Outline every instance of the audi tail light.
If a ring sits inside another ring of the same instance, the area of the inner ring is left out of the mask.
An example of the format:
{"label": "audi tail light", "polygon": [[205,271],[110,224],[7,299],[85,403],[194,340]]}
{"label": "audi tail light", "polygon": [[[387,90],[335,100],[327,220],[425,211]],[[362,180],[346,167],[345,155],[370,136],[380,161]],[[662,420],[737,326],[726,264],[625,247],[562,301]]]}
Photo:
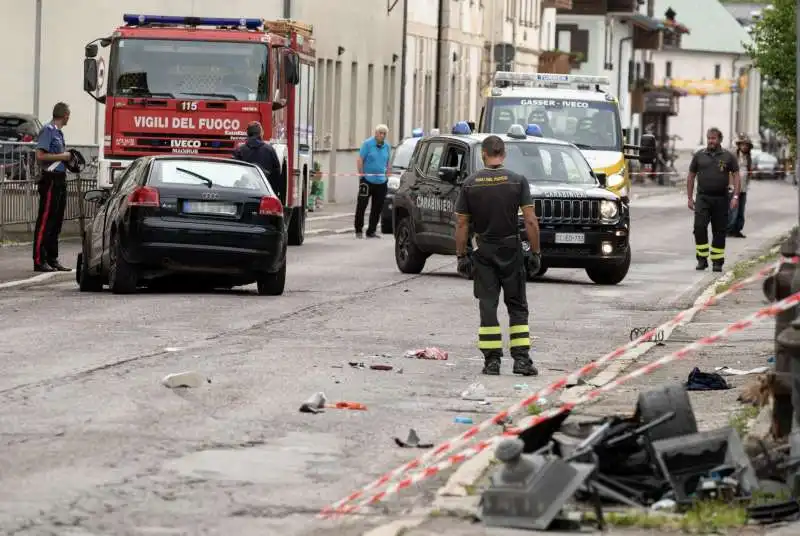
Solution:
{"label": "audi tail light", "polygon": [[259,209],[259,214],[269,216],[282,217],[284,216],[282,203],[276,196],[266,196],[261,198]]}
{"label": "audi tail light", "polygon": [[128,201],[129,206],[148,207],[158,207],[160,204],[160,198],[158,190],[156,188],[145,186],[137,187],[129,196]]}

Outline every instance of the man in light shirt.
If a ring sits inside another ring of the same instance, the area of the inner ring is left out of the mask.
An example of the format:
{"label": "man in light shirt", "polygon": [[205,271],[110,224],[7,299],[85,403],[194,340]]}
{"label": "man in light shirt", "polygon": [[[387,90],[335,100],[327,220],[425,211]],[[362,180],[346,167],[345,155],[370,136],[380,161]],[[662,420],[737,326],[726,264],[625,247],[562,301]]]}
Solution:
{"label": "man in light shirt", "polygon": [[740,190],[738,207],[730,209],[728,225],[728,237],[745,238],[746,236],[742,232],[745,219],[745,208],[749,178],[752,170],[752,160],[751,151],[753,147],[753,143],[747,135],[742,133],[736,140],[736,156],[739,162],[740,178]]}

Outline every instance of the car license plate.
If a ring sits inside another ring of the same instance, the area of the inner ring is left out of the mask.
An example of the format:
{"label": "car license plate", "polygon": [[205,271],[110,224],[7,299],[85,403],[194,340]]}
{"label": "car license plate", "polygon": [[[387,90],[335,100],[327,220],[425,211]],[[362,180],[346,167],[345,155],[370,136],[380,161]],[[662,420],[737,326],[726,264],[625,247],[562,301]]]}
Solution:
{"label": "car license plate", "polygon": [[184,201],[183,212],[197,214],[207,214],[233,216],[236,215],[237,211],[235,204],[192,201]]}
{"label": "car license plate", "polygon": [[561,244],[585,244],[585,233],[555,233],[555,242]]}

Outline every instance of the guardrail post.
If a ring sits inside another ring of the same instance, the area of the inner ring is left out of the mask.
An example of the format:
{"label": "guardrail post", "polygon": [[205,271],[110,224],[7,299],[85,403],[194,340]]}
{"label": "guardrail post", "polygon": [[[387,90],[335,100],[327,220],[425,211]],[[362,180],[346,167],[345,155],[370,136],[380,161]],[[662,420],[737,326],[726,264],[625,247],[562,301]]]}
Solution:
{"label": "guardrail post", "polygon": [[[800,409],[800,405],[793,405],[792,398],[792,381],[790,381],[795,353],[781,342],[780,336],[796,318],[796,312],[793,308],[782,312],[776,317],[775,326],[775,362],[776,382],[775,386],[772,425],[771,434],[776,438],[785,438],[792,432],[793,408]],[[772,302],[779,301],[788,297],[792,294],[792,283],[796,273],[796,265],[787,263],[782,265],[777,273],[767,278],[763,284],[763,291],[766,297]],[[781,246],[780,251],[781,255],[788,257],[798,255],[798,231],[795,227]]]}

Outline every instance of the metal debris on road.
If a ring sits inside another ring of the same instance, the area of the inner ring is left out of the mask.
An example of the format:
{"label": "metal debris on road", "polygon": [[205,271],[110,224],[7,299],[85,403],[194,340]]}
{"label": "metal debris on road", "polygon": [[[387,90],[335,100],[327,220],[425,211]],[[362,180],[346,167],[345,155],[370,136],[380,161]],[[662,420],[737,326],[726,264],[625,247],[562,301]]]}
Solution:
{"label": "metal debris on road", "polygon": [[361,362],[350,362],[348,363],[351,367],[356,368],[365,369],[366,367],[365,363]]}
{"label": "metal debris on road", "polygon": [[411,427],[407,439],[404,441],[396,437],[394,439],[395,443],[400,447],[405,448],[417,448],[426,449],[431,448],[435,445],[432,443],[421,443],[418,435],[416,431]]}
{"label": "metal debris on road", "polygon": [[473,383],[465,390],[461,394],[461,398],[464,400],[482,402],[486,400],[487,396],[487,391],[484,385],[480,383]]}
{"label": "metal debris on road", "polygon": [[407,358],[413,358],[429,360],[448,360],[448,353],[436,347],[427,347],[422,349],[412,350],[407,351],[403,356]]}
{"label": "metal debris on road", "polygon": [[169,388],[196,388],[206,383],[211,383],[211,379],[197,372],[191,371],[187,371],[185,372],[169,374],[162,379],[162,384]]}
{"label": "metal debris on road", "polygon": [[305,402],[300,407],[299,411],[303,413],[310,413],[315,414],[324,412],[324,408],[327,402],[326,396],[322,392],[318,392],[313,395]]}
{"label": "metal debris on road", "polygon": [[389,371],[393,370],[393,367],[389,365],[371,365],[368,367],[372,370]]}

